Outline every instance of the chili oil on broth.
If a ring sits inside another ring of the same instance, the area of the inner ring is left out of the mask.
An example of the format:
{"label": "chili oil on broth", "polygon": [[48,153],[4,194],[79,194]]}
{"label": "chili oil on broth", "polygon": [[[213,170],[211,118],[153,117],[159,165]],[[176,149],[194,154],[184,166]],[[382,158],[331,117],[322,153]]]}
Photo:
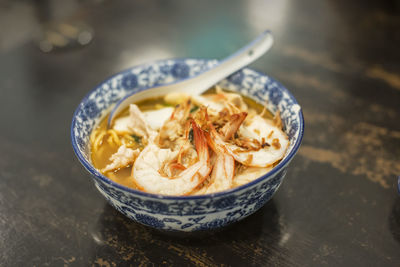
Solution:
{"label": "chili oil on broth", "polygon": [[[108,159],[118,150],[119,146],[113,143],[108,141],[110,134],[106,133],[102,138],[100,146],[97,148],[93,147],[95,146],[94,140],[96,136],[92,136],[97,133],[107,132],[107,125],[109,113],[92,132],[90,140],[91,161],[96,169],[101,170],[107,166],[111,161]],[[132,179],[131,174],[132,164],[126,167],[103,173],[107,177],[113,181],[127,187],[139,190]],[[167,107],[171,107],[171,105],[165,102],[163,95],[162,97],[150,98],[135,103],[143,113],[145,111],[155,110]],[[248,106],[249,109],[254,109],[259,115],[265,108],[265,107],[251,98],[237,92],[233,92],[241,95],[244,101]],[[129,106],[116,116],[116,119],[129,115]],[[135,145],[131,139],[131,149],[139,148],[143,149],[143,145],[138,141]],[[262,114],[265,119],[273,119],[273,114],[268,110]],[[214,94],[216,93],[216,89],[211,88],[202,95]],[[118,134],[118,137],[122,139],[127,134]],[[226,92],[230,92],[232,91],[224,90]]]}

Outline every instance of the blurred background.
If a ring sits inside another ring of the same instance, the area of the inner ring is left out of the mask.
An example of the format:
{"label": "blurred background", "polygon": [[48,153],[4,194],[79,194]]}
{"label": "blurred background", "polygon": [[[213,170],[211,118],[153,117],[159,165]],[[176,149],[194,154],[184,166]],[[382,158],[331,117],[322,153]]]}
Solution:
{"label": "blurred background", "polygon": [[[0,260],[0,266],[26,266],[28,261],[37,266],[87,265],[120,266],[124,264],[221,266],[266,265],[289,266],[353,265],[398,266],[400,259],[400,204],[397,192],[397,177],[400,173],[400,1],[288,0],[229,0],[222,1],[164,0],[0,0],[0,152]],[[272,30],[276,42],[271,50],[250,67],[276,78],[292,92],[302,107],[306,123],[306,130],[302,146],[293,162],[283,185],[272,201],[253,216],[220,234],[206,239],[175,239],[154,233],[142,226],[134,224],[111,208],[97,192],[73,153],[69,139],[69,128],[73,112],[83,97],[97,84],[115,73],[132,66],[159,59],[188,57],[223,59],[266,29]]]}

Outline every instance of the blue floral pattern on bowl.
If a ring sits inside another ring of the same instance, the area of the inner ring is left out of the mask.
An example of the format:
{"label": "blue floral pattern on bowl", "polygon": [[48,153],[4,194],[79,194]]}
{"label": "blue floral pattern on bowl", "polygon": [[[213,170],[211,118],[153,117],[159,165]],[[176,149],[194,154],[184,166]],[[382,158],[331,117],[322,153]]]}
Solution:
{"label": "blue floral pattern on bowl", "polygon": [[287,167],[300,145],[303,136],[304,126],[303,116],[300,107],[289,91],[271,77],[247,68],[241,70],[219,83],[221,87],[244,94],[265,105],[273,112],[280,112],[284,128],[290,139],[290,145],[285,157],[274,169],[267,174],[245,185],[226,191],[207,195],[191,196],[166,196],[147,193],[122,186],[110,180],[94,168],[90,162],[89,137],[92,130],[110,110],[114,104],[128,92],[144,90],[149,87],[162,84],[169,83],[197,75],[219,63],[215,60],[197,59],[169,59],[133,67],[115,75],[103,82],[90,92],[82,101],[74,113],[71,128],[71,138],[74,151],[80,161],[90,174],[94,181],[96,187],[112,206],[125,215],[135,221],[157,229],[181,231],[191,231],[212,229],[224,226],[242,219],[253,213],[270,200],[279,187],[286,173]]}

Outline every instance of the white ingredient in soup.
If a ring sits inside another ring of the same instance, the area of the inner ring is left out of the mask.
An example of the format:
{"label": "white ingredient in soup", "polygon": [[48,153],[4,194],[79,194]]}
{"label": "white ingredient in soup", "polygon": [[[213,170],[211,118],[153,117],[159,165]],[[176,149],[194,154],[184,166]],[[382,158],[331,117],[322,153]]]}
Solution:
{"label": "white ingredient in soup", "polygon": [[223,91],[219,87],[200,96],[191,96],[181,93],[172,93],[160,98],[147,100],[131,105],[128,109],[120,114],[109,130],[106,126],[106,117],[91,134],[91,155],[93,164],[105,175],[116,182],[129,187],[151,193],[167,195],[193,195],[215,193],[248,183],[269,172],[284,156],[289,145],[288,137],[283,131],[279,113],[273,117],[265,108],[241,94]]}

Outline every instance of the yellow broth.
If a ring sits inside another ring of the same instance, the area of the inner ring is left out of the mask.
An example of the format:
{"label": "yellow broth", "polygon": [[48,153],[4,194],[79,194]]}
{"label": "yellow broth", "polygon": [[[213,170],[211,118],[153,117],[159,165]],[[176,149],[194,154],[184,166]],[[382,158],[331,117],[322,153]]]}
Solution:
{"label": "yellow broth", "polygon": [[[110,143],[106,141],[110,137],[107,133],[102,139],[102,142],[96,153],[92,153],[95,151],[93,142],[91,139],[91,160],[95,168],[100,170],[106,167],[110,162],[111,155],[117,152],[119,146]],[[137,188],[131,177],[131,166],[108,172],[103,174],[112,180],[124,186],[136,189]],[[165,102],[163,97],[159,97],[157,98],[151,98],[143,100],[137,103],[135,103],[141,111],[145,111],[159,109],[170,105]],[[250,108],[254,109],[257,113],[261,113],[265,107],[252,99],[243,95],[242,96],[244,101],[248,106]],[[108,116],[106,116],[94,130],[92,136],[95,131],[107,131],[107,126]],[[119,114],[116,118],[127,116],[129,113],[129,109],[127,108]],[[264,114],[264,118],[272,119],[273,117],[272,113],[267,110]],[[211,94],[215,93],[215,89],[211,89],[204,93],[207,94]],[[140,144],[134,144],[133,148],[140,147]],[[122,139],[124,135],[117,135]]]}

